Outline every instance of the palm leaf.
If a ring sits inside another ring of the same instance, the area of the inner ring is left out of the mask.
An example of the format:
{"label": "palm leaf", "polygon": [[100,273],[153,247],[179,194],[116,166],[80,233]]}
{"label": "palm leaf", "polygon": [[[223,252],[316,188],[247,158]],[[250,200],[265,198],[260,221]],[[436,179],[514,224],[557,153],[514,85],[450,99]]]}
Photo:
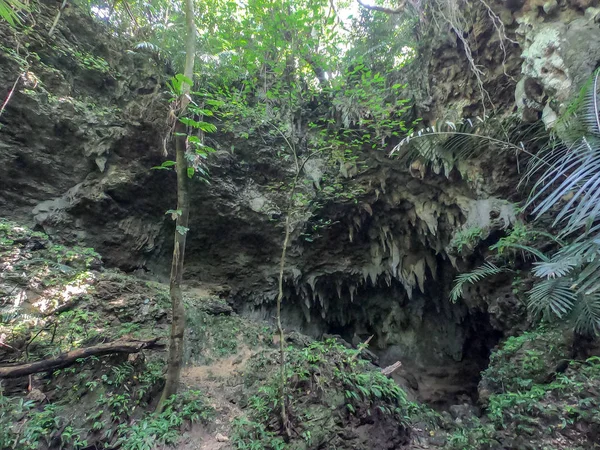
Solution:
{"label": "palm leaf", "polygon": [[577,300],[577,293],[571,289],[570,284],[566,278],[550,278],[536,284],[528,293],[528,306],[535,315],[540,315],[548,319],[554,316],[562,318],[571,312]]}
{"label": "palm leaf", "polygon": [[395,146],[390,155],[397,155],[402,162],[410,162],[419,158],[431,164],[434,171],[438,174],[443,170],[447,175],[457,162],[492,152],[504,152],[513,151],[520,155],[524,154],[535,157],[526,147],[535,148],[546,144],[548,134],[539,123],[529,124],[524,124],[513,116],[505,119],[485,119],[477,118],[473,120],[468,119],[456,122],[442,120],[433,125],[412,133]]}
{"label": "palm leaf", "polygon": [[578,302],[575,312],[575,329],[578,333],[590,335],[600,334],[600,295],[598,294],[585,296]]}
{"label": "palm leaf", "polygon": [[600,107],[598,97],[599,79],[600,71],[596,70],[591,83],[584,87],[584,94],[583,105],[579,114],[583,123],[587,130],[588,134],[599,135],[600,133],[600,119],[599,115],[600,111]]}
{"label": "palm leaf", "polygon": [[454,303],[463,296],[463,289],[466,284],[474,284],[487,277],[499,274],[507,270],[506,268],[501,268],[490,262],[485,262],[483,265],[470,272],[458,275],[455,279],[455,284],[450,294],[450,298]]}
{"label": "palm leaf", "polygon": [[581,265],[580,260],[575,258],[558,257],[548,261],[535,262],[533,270],[534,275],[540,278],[555,278],[564,277],[570,274],[573,270]]}
{"label": "palm leaf", "polygon": [[[516,250],[520,250],[524,252],[531,253],[532,255],[545,262],[549,260],[547,256],[537,249],[531,246],[527,245],[520,244],[516,243],[506,242],[503,244],[505,248],[512,248]],[[489,248],[493,250],[498,247],[494,245]]]}
{"label": "palm leaf", "polygon": [[576,290],[584,295],[590,295],[595,293],[600,290],[600,277],[598,276],[600,273],[600,259],[596,259],[588,263],[580,273],[573,287],[578,289]]}
{"label": "palm leaf", "polygon": [[[562,127],[561,136],[565,144],[550,148],[538,159],[531,159],[528,177],[541,173],[532,190],[527,206],[533,206],[533,214],[539,217],[555,210],[557,204],[562,204],[555,213],[554,226],[561,225],[561,235],[568,235],[592,224],[600,213],[600,125],[598,92],[600,71],[596,71],[588,84],[576,110]],[[540,160],[544,162],[543,170]]]}

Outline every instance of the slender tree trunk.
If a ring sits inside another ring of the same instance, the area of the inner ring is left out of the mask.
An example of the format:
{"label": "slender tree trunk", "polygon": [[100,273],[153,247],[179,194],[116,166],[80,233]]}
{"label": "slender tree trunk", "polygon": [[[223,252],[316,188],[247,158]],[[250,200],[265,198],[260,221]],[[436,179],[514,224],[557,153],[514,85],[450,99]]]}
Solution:
{"label": "slender tree trunk", "polygon": [[171,268],[170,287],[170,295],[172,306],[172,318],[167,369],[166,382],[160,403],[161,407],[164,400],[177,393],[182,365],[185,324],[185,313],[182,296],[181,285],[183,274],[186,237],[185,231],[188,227],[189,210],[187,165],[185,155],[186,145],[185,126],[178,122],[175,128],[177,135],[183,132],[184,136],[176,136],[177,195],[178,199],[177,208],[182,213],[177,217],[174,241],[174,250]]}
{"label": "slender tree trunk", "polygon": [[280,390],[281,418],[283,427],[289,436],[289,428],[286,407],[286,396],[285,389],[286,385],[285,362],[285,347],[284,334],[281,319],[281,307],[283,296],[283,280],[286,254],[290,236],[290,224],[291,202],[286,215],[285,228],[285,236],[282,251],[280,265],[278,285],[277,310],[277,323],[279,336],[280,356]]}
{"label": "slender tree trunk", "polygon": [[281,415],[282,425],[288,437],[291,437],[291,431],[286,409],[286,384],[285,361],[285,345],[284,334],[281,319],[281,308],[283,297],[283,281],[286,255],[291,233],[291,216],[293,208],[293,200],[299,177],[304,164],[299,165],[295,148],[285,139],[293,153],[296,163],[296,174],[293,180],[286,213],[285,228],[285,235],[281,255],[278,285],[277,308],[277,324],[279,337],[280,363],[280,391]]}
{"label": "slender tree trunk", "polygon": [[[174,249],[171,269],[170,286],[170,294],[172,306],[172,319],[166,380],[165,386],[157,409],[161,411],[165,400],[177,393],[183,361],[183,352],[185,325],[185,312],[182,295],[181,284],[183,276],[184,260],[189,215],[188,168],[186,156],[186,148],[187,144],[186,127],[178,120],[175,126],[176,166],[177,178],[177,208],[181,213],[177,216],[174,243]],[[195,32],[193,0],[185,0],[186,22],[187,33],[186,40],[186,58],[184,76],[192,81],[195,55]],[[189,94],[191,86],[184,82],[182,89],[179,116],[184,114],[189,102]]]}
{"label": "slender tree trunk", "polygon": [[280,362],[280,389],[281,415],[282,425],[288,437],[291,437],[291,432],[290,423],[287,415],[286,406],[285,346],[284,335],[281,320],[281,308],[283,297],[283,279],[284,275],[286,254],[291,234],[291,216],[293,211],[294,197],[300,176],[307,162],[314,156],[320,152],[316,151],[311,153],[300,163],[297,153],[294,146],[279,129],[275,127],[284,139],[291,151],[294,158],[296,169],[296,173],[292,183],[286,212],[285,229],[285,235],[282,249],[279,274],[277,304],[277,323],[279,338]]}

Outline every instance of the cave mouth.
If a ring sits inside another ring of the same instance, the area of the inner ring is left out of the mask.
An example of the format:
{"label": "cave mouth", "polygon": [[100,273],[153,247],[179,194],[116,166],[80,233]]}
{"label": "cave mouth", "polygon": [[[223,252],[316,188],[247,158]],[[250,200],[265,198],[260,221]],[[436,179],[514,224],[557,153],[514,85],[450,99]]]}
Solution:
{"label": "cave mouth", "polygon": [[[478,387],[483,372],[487,369],[492,351],[503,337],[502,333],[491,328],[488,313],[476,312],[469,318],[470,328],[465,339],[460,360],[449,358],[438,361],[426,354],[422,355],[417,354],[413,357],[395,357],[397,350],[383,347],[374,335],[368,348],[378,357],[378,365],[383,368],[392,364],[398,360],[403,364],[390,376],[409,394],[409,399],[419,401],[439,411],[447,411],[452,405],[463,404],[477,404],[479,398]],[[352,327],[331,325],[324,336],[338,336],[355,346],[366,340],[358,339]],[[431,352],[438,352],[436,348],[432,347]]]}
{"label": "cave mouth", "polygon": [[[322,287],[319,296],[309,301],[295,290],[288,295],[281,312],[285,329],[298,331],[316,338],[337,337],[356,347],[371,337],[368,348],[377,358],[378,365],[383,368],[400,361],[403,365],[392,374],[392,378],[407,391],[409,399],[427,404],[433,408],[442,411],[456,404],[475,404],[478,399],[478,385],[483,371],[488,367],[490,354],[502,337],[502,333],[492,327],[488,312],[470,310],[463,304],[452,304],[446,298],[414,293],[410,300],[401,284],[393,282],[389,285],[357,286],[353,299]],[[263,305],[263,317],[274,317],[273,305]]]}

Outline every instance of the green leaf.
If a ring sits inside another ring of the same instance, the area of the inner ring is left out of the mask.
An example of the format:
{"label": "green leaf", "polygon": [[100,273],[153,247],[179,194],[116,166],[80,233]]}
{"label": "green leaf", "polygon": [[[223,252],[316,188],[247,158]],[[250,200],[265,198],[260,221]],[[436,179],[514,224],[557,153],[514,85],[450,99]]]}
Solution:
{"label": "green leaf", "polygon": [[199,128],[203,131],[209,133],[215,132],[217,131],[217,127],[213,124],[200,121],[202,122],[198,122],[198,128]]}
{"label": "green leaf", "polygon": [[175,220],[180,216],[182,215],[182,211],[178,209],[179,210],[170,210],[166,211],[165,215],[170,214],[173,220]]}
{"label": "green leaf", "polygon": [[160,166],[156,166],[152,167],[152,169],[159,170],[169,169],[171,167],[176,165],[176,163],[175,161],[167,160],[169,161],[164,161]]}
{"label": "green leaf", "polygon": [[193,81],[189,78],[185,76],[182,74],[178,74],[174,76],[182,83],[185,83],[191,86],[193,85]]}
{"label": "green leaf", "polygon": [[192,167],[188,167],[187,170],[187,174],[188,178],[193,178],[195,171],[196,170]]}
{"label": "green leaf", "polygon": [[179,225],[176,227],[176,231],[181,235],[185,236],[189,230],[189,228]]}
{"label": "green leaf", "polygon": [[18,0],[0,0],[0,18],[6,20],[10,25],[14,27],[21,24],[21,21],[18,15],[18,11],[21,10],[29,11],[28,6]]}
{"label": "green leaf", "polygon": [[189,109],[194,113],[200,115],[209,116],[213,116],[214,114],[211,110],[207,109],[204,109],[193,106],[190,106]]}
{"label": "green leaf", "polygon": [[190,118],[183,117],[179,119],[181,123],[194,128],[199,129],[205,132],[210,133],[217,131],[216,126],[207,122],[201,121],[196,121]]}

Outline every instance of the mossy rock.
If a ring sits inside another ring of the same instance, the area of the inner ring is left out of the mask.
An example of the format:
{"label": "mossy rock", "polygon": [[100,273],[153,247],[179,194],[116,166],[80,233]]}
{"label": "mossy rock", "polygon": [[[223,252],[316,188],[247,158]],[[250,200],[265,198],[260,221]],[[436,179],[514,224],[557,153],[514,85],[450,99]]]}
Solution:
{"label": "mossy rock", "polygon": [[485,402],[493,394],[527,389],[536,384],[547,383],[561,364],[570,358],[570,335],[567,331],[560,328],[541,328],[537,330],[526,332],[518,336],[509,337],[491,356],[489,366],[483,373],[479,388],[480,401]]}

